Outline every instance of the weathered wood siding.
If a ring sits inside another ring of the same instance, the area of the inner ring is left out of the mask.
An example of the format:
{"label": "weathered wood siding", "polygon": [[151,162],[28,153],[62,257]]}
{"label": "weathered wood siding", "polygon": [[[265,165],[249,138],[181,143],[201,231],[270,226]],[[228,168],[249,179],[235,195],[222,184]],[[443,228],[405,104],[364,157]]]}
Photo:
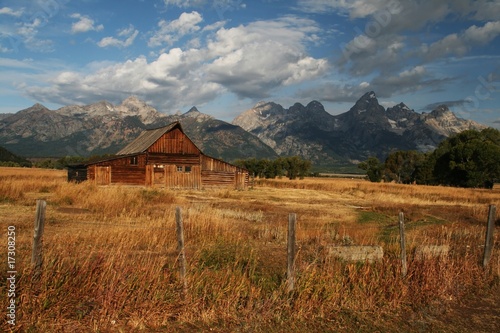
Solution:
{"label": "weathered wood siding", "polygon": [[148,153],[147,164],[169,164],[192,165],[200,165],[200,155],[190,154],[184,154],[182,155],[174,154],[152,153]]}
{"label": "weathered wood siding", "polygon": [[144,185],[145,185],[146,173],[145,167],[127,166],[111,166],[111,183],[116,184]]}
{"label": "weathered wood siding", "polygon": [[203,155],[201,156],[202,166],[202,187],[230,187],[238,189],[243,189],[247,188],[249,180],[248,171],[220,160]]}
{"label": "weathered wood siding", "polygon": [[107,166],[96,166],[95,169],[95,181],[96,185],[109,185],[111,182],[111,167]]}
{"label": "weathered wood siding", "polygon": [[167,133],[166,133],[152,145],[146,150],[150,153],[180,154],[192,154],[199,155],[200,151],[188,137],[177,128]]}
{"label": "weathered wood siding", "polygon": [[232,165],[220,160],[204,155],[201,156],[202,170],[205,171],[216,171],[229,172],[233,172],[237,171],[238,167]]}
{"label": "weathered wood siding", "polygon": [[119,184],[132,184],[145,185],[145,175],[146,157],[144,153],[140,155],[131,156],[127,156],[101,161],[88,166],[87,171],[87,179],[93,181],[98,185]]}
{"label": "weathered wood siding", "polygon": [[192,166],[191,171],[189,172],[185,172],[177,171],[177,167],[174,165],[167,165],[165,168],[165,176],[166,184],[165,184],[167,188],[189,188],[200,189],[202,186],[201,174],[201,170],[199,165]]}

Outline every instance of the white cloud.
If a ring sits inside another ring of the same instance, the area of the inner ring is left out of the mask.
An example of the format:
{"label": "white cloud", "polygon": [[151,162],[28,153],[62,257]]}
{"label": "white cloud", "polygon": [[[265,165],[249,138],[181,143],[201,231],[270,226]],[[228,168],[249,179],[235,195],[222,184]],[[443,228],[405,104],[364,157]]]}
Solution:
{"label": "white cloud", "polygon": [[396,8],[400,6],[400,1],[396,0],[373,0],[369,1],[363,0],[298,0],[297,5],[300,10],[311,13],[320,13],[337,12],[347,14],[352,18],[363,18],[373,14],[382,9],[387,8]]}
{"label": "white cloud", "polygon": [[[317,33],[320,29],[314,21],[292,17],[286,17],[270,21],[260,21],[230,29],[221,28],[211,36],[208,42],[197,38],[190,49],[171,48],[168,52],[163,52],[152,61],[148,61],[144,56],[121,63],[101,63],[87,66],[85,72],[65,71],[46,73],[52,79],[36,84],[31,82],[22,89],[30,96],[38,100],[62,104],[87,103],[103,99],[118,102],[129,95],[133,94],[154,102],[162,111],[170,111],[189,106],[202,104],[213,100],[222,93],[230,91],[242,98],[255,98],[262,99],[281,87],[301,83],[321,76],[329,67],[326,59],[317,59],[307,54],[307,45],[315,39],[310,37]],[[122,45],[115,40],[134,36],[136,30],[129,27],[118,32],[118,38],[101,40],[101,46]],[[198,22],[198,18],[177,23],[174,30],[178,32],[188,33],[202,28],[185,22]]]}
{"label": "white cloud", "polygon": [[7,15],[15,17],[20,17],[23,13],[24,12],[23,9],[15,10],[11,9],[13,8],[6,7],[2,7],[4,8],[0,8],[0,15]]}
{"label": "white cloud", "polygon": [[78,19],[78,21],[73,23],[71,28],[71,32],[74,34],[87,32],[90,31],[100,31],[104,29],[104,26],[101,24],[96,26],[94,20],[87,16],[79,14],[80,13],[75,13],[69,16],[72,18],[77,19]]}
{"label": "white cloud", "polygon": [[160,111],[170,111],[186,105],[201,104],[215,98],[223,89],[220,85],[204,80],[199,70],[200,66],[195,51],[188,51],[184,52],[179,49],[173,49],[168,53],[164,53],[156,60],[149,63],[143,56],[123,63],[107,64],[98,66],[96,71],[89,73],[66,71],[56,74],[46,75],[54,77],[47,82],[29,86],[24,88],[27,94],[40,101],[48,101],[61,104],[87,103],[102,99],[106,99],[113,102],[118,102],[132,94],[153,102],[160,107]]}
{"label": "white cloud", "polygon": [[44,22],[41,18],[37,17],[31,22],[21,22],[17,25],[16,34],[23,43],[26,48],[32,51],[39,52],[53,52],[53,41],[46,39],[41,39],[37,38],[38,33],[38,29],[43,26]]}
{"label": "white cloud", "polygon": [[297,83],[315,78],[325,73],[329,65],[325,59],[317,59],[307,56],[305,44],[311,41],[310,36],[320,29],[314,21],[293,17],[285,17],[271,21],[258,21],[245,26],[241,25],[230,29],[221,28],[208,45],[208,51],[217,59],[206,66],[206,71],[212,81],[219,83],[240,97],[261,98],[269,96],[271,90],[279,86]]}
{"label": "white cloud", "polygon": [[202,22],[203,18],[198,12],[194,11],[190,13],[182,13],[178,19],[168,22],[162,19],[158,24],[159,28],[149,40],[148,42],[148,46],[153,47],[167,45],[171,45],[185,35],[193,33],[198,31],[201,29],[198,23]]}
{"label": "white cloud", "polygon": [[125,38],[124,40],[113,37],[108,36],[101,39],[97,44],[98,46],[103,47],[110,47],[108,46],[117,47],[128,47],[132,45],[139,32],[139,31],[134,28],[133,25],[129,25],[129,27],[123,29],[118,32],[118,36]]}
{"label": "white cloud", "polygon": [[450,34],[430,45],[422,45],[420,51],[420,55],[429,60],[431,60],[442,57],[446,55],[453,54],[458,56],[462,56],[469,52],[472,47],[480,45],[484,45],[490,42],[500,35],[500,21],[488,22],[484,26],[480,27],[473,25],[463,32],[459,34],[456,33]]}
{"label": "white cloud", "polygon": [[181,8],[200,7],[205,5],[209,2],[206,0],[164,0],[165,5],[171,5],[176,6]]}

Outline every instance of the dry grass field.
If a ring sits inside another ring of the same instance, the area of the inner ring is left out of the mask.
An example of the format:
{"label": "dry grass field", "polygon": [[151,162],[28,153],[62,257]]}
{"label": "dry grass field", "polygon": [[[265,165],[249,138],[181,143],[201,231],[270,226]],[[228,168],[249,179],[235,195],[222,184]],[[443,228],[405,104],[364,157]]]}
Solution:
{"label": "dry grass field", "polygon": [[[498,294],[500,279],[500,258],[498,220],[493,253],[489,267],[484,270],[482,262],[488,204],[500,204],[500,191],[390,184],[376,184],[361,180],[332,179],[276,180],[257,180],[249,191],[217,190],[176,190],[121,186],[97,187],[88,183],[67,183],[65,171],[33,169],[0,168],[0,225],[2,231],[0,301],[7,314],[7,229],[14,225],[16,234],[16,326],[9,325],[3,314],[0,330],[24,332],[401,332],[490,332],[498,322]],[[43,270],[39,279],[33,280],[30,264],[36,199],[45,199],[47,203],[45,232],[43,238]],[[383,261],[350,263],[328,256],[328,246],[347,245],[381,245],[385,251]],[[288,292],[286,285],[286,254],[288,213],[297,213],[297,278],[294,291]],[[181,206],[184,223],[187,265],[187,290],[184,295],[178,272],[174,209]],[[406,278],[401,275],[398,217],[400,210],[405,213],[408,268]],[[450,250],[447,256],[420,260],[414,255],[418,245],[448,245]],[[475,321],[464,320],[470,300],[482,305],[486,299],[492,310],[473,314],[480,317]]]}

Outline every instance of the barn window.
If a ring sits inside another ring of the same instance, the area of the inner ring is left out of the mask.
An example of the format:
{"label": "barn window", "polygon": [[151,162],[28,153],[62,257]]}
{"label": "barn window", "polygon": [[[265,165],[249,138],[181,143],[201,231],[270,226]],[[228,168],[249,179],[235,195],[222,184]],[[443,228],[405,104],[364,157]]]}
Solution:
{"label": "barn window", "polygon": [[187,173],[191,172],[191,166],[185,166],[184,171]]}
{"label": "barn window", "polygon": [[178,166],[176,167],[178,172],[182,172],[183,170],[183,166]]}
{"label": "barn window", "polygon": [[130,165],[138,165],[138,157],[136,156],[134,156],[130,158]]}

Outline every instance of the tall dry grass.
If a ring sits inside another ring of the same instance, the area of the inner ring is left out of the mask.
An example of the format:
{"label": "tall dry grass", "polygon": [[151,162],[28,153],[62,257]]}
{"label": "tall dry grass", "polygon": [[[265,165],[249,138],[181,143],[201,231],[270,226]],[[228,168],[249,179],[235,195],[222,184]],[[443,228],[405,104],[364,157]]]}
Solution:
{"label": "tall dry grass", "polygon": [[[485,270],[480,266],[487,204],[498,203],[498,194],[491,191],[377,184],[354,180],[261,181],[254,189],[245,192],[222,190],[187,191],[123,186],[97,187],[89,183],[66,183],[62,172],[4,169],[0,170],[0,222],[4,231],[8,225],[16,225],[17,305],[17,324],[14,330],[21,332],[102,332],[210,330],[221,331],[336,331],[364,330],[400,331],[405,321],[399,316],[405,312],[417,312],[433,306],[450,304],[473,290],[489,288],[498,283],[500,274],[498,235],[490,267]],[[48,203],[44,241],[44,259],[42,275],[32,282],[30,263],[34,201],[43,197]],[[384,260],[373,264],[344,262],[328,256],[328,245],[347,244],[382,245],[385,252]],[[295,291],[288,292],[285,281],[287,217],[291,211],[298,214],[297,246],[297,278]],[[175,206],[182,206],[186,245],[188,291],[185,296],[178,272],[174,216]],[[403,278],[400,268],[397,221],[397,212],[404,210],[407,216],[408,274]],[[414,256],[415,247],[422,244],[449,245],[451,250],[447,257],[421,260]],[[6,300],[5,285],[0,286],[2,305]],[[0,280],[6,281],[6,269],[0,271]],[[2,330],[13,329],[2,321]]]}

